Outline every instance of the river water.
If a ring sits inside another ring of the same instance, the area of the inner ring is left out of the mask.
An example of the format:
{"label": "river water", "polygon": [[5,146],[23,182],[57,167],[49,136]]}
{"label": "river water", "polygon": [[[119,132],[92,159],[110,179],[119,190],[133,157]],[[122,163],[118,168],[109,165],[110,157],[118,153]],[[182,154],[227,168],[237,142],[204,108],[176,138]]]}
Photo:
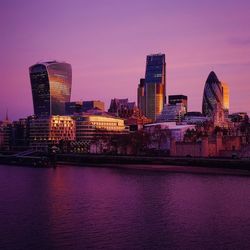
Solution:
{"label": "river water", "polygon": [[158,172],[86,167],[59,167],[55,169],[39,169],[24,167],[0,166],[0,249],[144,249],[250,249],[250,176],[213,175],[184,173]]}

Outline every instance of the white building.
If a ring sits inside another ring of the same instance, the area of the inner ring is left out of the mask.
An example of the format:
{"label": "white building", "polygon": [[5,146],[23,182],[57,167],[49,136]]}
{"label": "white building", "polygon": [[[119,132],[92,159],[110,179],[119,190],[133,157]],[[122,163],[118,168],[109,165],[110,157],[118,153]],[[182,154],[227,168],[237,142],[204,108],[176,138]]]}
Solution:
{"label": "white building", "polygon": [[160,122],[168,122],[172,121],[181,122],[186,112],[186,108],[184,104],[182,103],[177,103],[175,104],[170,104],[164,105],[164,107],[161,113],[157,118],[157,121]]}
{"label": "white building", "polygon": [[145,129],[149,129],[153,127],[160,126],[161,129],[168,129],[171,133],[171,137],[176,141],[183,141],[184,137],[185,134],[188,129],[195,129],[195,125],[183,124],[185,125],[177,125],[176,122],[158,122],[160,123],[155,123],[144,125]]}

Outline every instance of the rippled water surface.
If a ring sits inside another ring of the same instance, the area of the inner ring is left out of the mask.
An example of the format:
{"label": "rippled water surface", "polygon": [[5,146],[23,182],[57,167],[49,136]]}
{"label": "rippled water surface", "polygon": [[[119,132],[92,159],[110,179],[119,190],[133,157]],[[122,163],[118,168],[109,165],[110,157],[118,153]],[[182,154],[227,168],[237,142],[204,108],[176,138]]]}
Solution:
{"label": "rippled water surface", "polygon": [[20,167],[0,166],[0,249],[250,249],[250,177],[240,176],[205,175],[174,173],[160,173],[102,168],[62,167],[55,169],[39,169]]}

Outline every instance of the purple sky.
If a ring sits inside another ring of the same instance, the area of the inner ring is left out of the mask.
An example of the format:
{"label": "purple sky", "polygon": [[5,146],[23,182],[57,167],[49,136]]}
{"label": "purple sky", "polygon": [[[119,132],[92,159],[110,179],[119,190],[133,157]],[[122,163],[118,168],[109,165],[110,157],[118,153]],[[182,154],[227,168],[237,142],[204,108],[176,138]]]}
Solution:
{"label": "purple sky", "polygon": [[145,75],[145,62],[147,54],[162,52],[166,54],[167,72],[167,94],[184,94],[189,96],[189,110],[201,110],[201,103],[204,84],[211,69],[215,71],[219,79],[229,84],[231,94],[230,107],[230,112],[241,111],[250,111],[250,0],[212,0],[208,1],[198,0],[181,1],[177,0],[67,0],[45,0],[41,1],[27,0],[0,0],[0,26],[1,42],[0,65],[1,80],[0,105],[0,120],[4,117],[7,107],[11,119],[16,119],[33,113],[32,99],[28,71],[29,66],[41,60],[52,59],[62,60],[71,63],[73,70],[73,83],[71,100],[88,100],[99,99],[104,101],[107,109],[111,98],[124,98],[128,97],[130,101],[136,101],[136,95],[138,80]]}

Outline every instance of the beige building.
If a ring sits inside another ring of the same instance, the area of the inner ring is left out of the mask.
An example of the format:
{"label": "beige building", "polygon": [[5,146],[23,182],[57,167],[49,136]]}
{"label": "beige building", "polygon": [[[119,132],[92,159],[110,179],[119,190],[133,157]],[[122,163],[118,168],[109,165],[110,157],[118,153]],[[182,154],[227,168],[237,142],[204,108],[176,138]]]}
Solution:
{"label": "beige building", "polygon": [[81,152],[87,153],[92,152],[96,153],[97,152],[102,152],[105,148],[109,142],[111,136],[117,134],[127,134],[129,131],[128,127],[124,124],[124,119],[109,116],[106,114],[99,115],[89,114],[77,117],[76,118],[76,141],[72,143],[74,150],[75,151],[80,153]]}
{"label": "beige building", "polygon": [[94,138],[92,137],[98,135],[103,135],[113,133],[121,133],[128,132],[128,128],[125,126],[124,119],[119,118],[100,115],[82,115],[84,116],[77,117],[76,120],[76,140],[81,140],[90,139]]}

